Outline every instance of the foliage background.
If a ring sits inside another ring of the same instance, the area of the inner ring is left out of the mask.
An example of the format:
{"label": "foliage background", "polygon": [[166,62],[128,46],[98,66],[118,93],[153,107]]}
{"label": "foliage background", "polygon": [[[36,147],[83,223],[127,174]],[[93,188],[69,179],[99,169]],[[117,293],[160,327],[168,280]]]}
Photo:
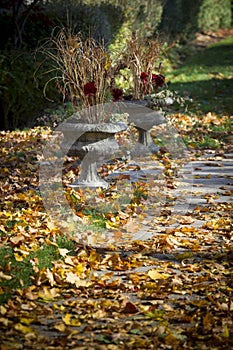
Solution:
{"label": "foliage background", "polygon": [[33,55],[35,50],[41,41],[48,37],[53,29],[57,26],[68,26],[77,32],[81,31],[85,35],[90,35],[98,40],[104,40],[107,46],[117,49],[131,33],[137,31],[145,38],[159,36],[170,42],[178,41],[182,43],[186,43],[193,38],[196,32],[212,30],[231,27],[232,21],[232,6],[230,0],[198,0],[194,2],[190,0],[131,0],[127,1],[119,0],[115,1],[111,0],[70,0],[66,1],[58,0],[43,1],[35,0],[29,5],[26,1],[10,1],[2,0],[0,11],[0,31],[5,34],[0,39],[0,130],[30,127],[38,116],[43,115],[45,109],[49,107],[55,109],[61,102],[58,97],[55,88],[50,90],[50,98],[54,103],[49,102],[43,95],[44,78],[42,73],[35,81],[34,73],[37,67]]}

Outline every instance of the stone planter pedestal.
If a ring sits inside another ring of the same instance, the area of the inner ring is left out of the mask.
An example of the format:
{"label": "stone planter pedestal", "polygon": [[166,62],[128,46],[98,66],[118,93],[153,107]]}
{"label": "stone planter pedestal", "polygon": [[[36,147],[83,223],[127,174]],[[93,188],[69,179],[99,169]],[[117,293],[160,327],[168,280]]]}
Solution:
{"label": "stone planter pedestal", "polygon": [[123,131],[127,129],[126,125],[122,123],[118,123],[114,124],[110,123],[95,124],[75,123],[65,123],[60,130],[64,136],[62,147],[66,147],[66,142],[71,138],[77,140],[68,151],[67,155],[77,155],[81,160],[79,177],[69,186],[73,188],[86,187],[99,187],[108,188],[108,182],[103,179],[98,175],[97,168],[97,162],[104,161],[111,158],[111,156],[120,148],[114,137],[116,133]]}
{"label": "stone planter pedestal", "polygon": [[138,140],[138,142],[144,145],[145,146],[150,146],[154,144],[150,134],[150,131],[153,126],[159,125],[165,122],[164,116],[160,112],[152,111],[150,113],[146,113],[142,115],[141,113],[139,114],[136,113],[131,115],[130,119],[135,125],[135,126],[139,133]]}

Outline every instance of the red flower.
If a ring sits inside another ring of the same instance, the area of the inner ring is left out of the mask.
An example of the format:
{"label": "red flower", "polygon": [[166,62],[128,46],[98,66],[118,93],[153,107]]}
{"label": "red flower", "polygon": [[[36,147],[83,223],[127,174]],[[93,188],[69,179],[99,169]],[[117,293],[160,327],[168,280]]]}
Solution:
{"label": "red flower", "polygon": [[140,76],[140,78],[143,82],[145,84],[148,77],[148,73],[144,72],[142,72]]}
{"label": "red flower", "polygon": [[165,77],[163,75],[159,74],[152,74],[152,84],[153,82],[156,86],[157,87],[162,87],[165,83]]}
{"label": "red flower", "polygon": [[113,101],[116,102],[121,100],[123,96],[123,90],[118,88],[113,88],[112,87],[111,92],[113,99]]}
{"label": "red flower", "polygon": [[96,89],[95,85],[93,81],[91,82],[89,82],[84,85],[84,94],[88,96],[95,95],[97,90],[97,87]]}
{"label": "red flower", "polygon": [[147,88],[147,83],[148,73],[144,72],[143,71],[140,75],[140,79],[142,80],[143,86],[143,92],[145,95]]}

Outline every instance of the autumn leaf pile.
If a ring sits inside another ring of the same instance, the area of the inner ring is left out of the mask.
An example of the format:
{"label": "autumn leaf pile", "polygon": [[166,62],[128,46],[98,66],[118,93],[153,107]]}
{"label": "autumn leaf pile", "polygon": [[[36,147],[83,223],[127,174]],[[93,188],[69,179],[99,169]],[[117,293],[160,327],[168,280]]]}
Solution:
{"label": "autumn leaf pile", "polygon": [[[182,216],[174,215],[166,208],[151,220],[151,239],[144,241],[136,240],[125,246],[106,249],[83,246],[73,237],[65,236],[61,230],[51,224],[43,205],[38,186],[39,159],[44,145],[52,132],[45,128],[35,128],[27,131],[1,132],[1,150],[0,249],[0,350],[21,349],[164,349],[231,349],[233,345],[233,278],[232,203],[207,200],[208,206],[198,206]],[[201,117],[197,116],[175,115],[172,120],[190,147],[190,159],[201,156],[204,151],[200,145],[205,135],[211,135],[218,147],[214,150],[216,157],[230,151],[232,134],[227,127],[230,118],[225,117],[219,118],[211,114]],[[137,219],[142,221],[141,208],[148,189],[142,183],[137,189],[140,193],[125,211],[116,214],[106,213],[101,222],[119,236],[125,224],[137,229]],[[67,191],[67,197],[74,197],[72,203],[78,217],[88,224],[91,211],[85,211],[85,202],[80,191]],[[172,190],[174,181],[168,154],[163,152],[157,156],[163,164]],[[198,228],[193,225],[195,220],[204,220],[204,224]],[[100,171],[108,173],[109,169],[105,167]],[[105,200],[103,193],[99,193],[100,199]]]}

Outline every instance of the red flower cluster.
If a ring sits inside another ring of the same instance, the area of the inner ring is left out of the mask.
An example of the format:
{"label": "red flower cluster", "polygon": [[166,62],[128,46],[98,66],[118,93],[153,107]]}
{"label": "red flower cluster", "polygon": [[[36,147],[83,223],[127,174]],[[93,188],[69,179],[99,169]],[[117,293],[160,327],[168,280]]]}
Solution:
{"label": "red flower cluster", "polygon": [[84,85],[84,94],[87,96],[91,96],[96,94],[97,90],[97,89],[93,81],[91,82],[89,82]]}
{"label": "red flower cluster", "polygon": [[156,85],[156,87],[162,87],[164,85],[165,81],[165,77],[163,75],[159,74],[152,74],[152,83]]}
{"label": "red flower cluster", "polygon": [[159,74],[157,74],[153,73],[151,77],[151,83],[153,84],[150,84],[150,81],[148,81],[149,74],[147,72],[143,72],[140,74],[140,78],[143,84],[143,90],[144,94],[149,93],[150,93],[152,89],[152,85],[154,88],[156,92],[160,86],[161,88],[165,83],[165,78],[163,75]]}
{"label": "red flower cluster", "polygon": [[118,88],[112,88],[111,90],[111,94],[113,98],[113,101],[116,102],[121,100],[123,96],[123,90]]}
{"label": "red flower cluster", "polygon": [[147,88],[146,84],[147,86],[147,82],[148,74],[149,73],[143,72],[140,74],[140,78],[143,84],[143,91],[145,95]]}
{"label": "red flower cluster", "polygon": [[145,84],[147,80],[148,76],[148,73],[144,72],[142,72],[140,76],[140,78],[143,82]]}

